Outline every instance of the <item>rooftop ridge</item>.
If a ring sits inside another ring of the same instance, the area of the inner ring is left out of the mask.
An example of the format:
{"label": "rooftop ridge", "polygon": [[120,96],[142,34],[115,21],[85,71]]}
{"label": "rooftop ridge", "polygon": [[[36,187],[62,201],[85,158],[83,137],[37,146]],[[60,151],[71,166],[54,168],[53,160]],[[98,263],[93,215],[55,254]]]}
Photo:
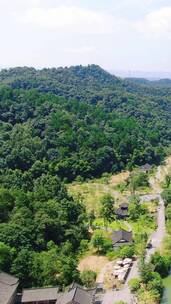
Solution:
{"label": "rooftop ridge", "polygon": [[75,286],[75,289],[74,294],[72,299],[74,299],[76,295],[77,289],[79,289],[78,285],[76,288]]}
{"label": "rooftop ridge", "polygon": [[28,288],[24,288],[22,289],[27,291],[30,290],[44,289],[51,289],[51,288],[55,289],[59,289],[59,287],[57,286],[50,286],[52,287],[48,286],[49,287],[43,286],[45,287],[38,287]]}

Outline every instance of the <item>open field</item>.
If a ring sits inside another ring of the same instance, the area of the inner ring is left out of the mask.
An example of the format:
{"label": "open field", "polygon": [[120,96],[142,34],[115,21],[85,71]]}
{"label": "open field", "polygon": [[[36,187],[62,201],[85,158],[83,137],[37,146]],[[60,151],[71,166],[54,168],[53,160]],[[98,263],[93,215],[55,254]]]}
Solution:
{"label": "open field", "polygon": [[90,211],[93,209],[98,216],[98,213],[100,205],[100,201],[104,194],[110,194],[114,197],[116,202],[122,201],[127,201],[127,196],[131,193],[127,192],[129,191],[122,193],[116,189],[117,186],[125,181],[129,176],[129,172],[124,172],[114,175],[107,179],[99,178],[101,179],[96,179],[91,181],[80,183],[75,182],[69,185],[68,186],[68,190],[70,195],[71,195],[75,198],[81,198],[82,200],[85,204],[87,210]]}
{"label": "open field", "polygon": [[104,194],[109,194],[113,195],[118,201],[121,196],[120,193],[115,190],[114,191],[114,186],[111,184],[107,184],[99,182],[95,180],[96,181],[91,181],[83,183],[74,183],[68,186],[68,190],[70,195],[71,195],[75,198],[80,198],[85,204],[87,211],[91,211],[93,208],[95,212],[97,215],[99,210],[100,205],[100,201]]}
{"label": "open field", "polygon": [[78,266],[78,270],[81,272],[85,270],[90,270],[94,271],[98,274],[101,270],[109,261],[107,257],[105,256],[90,255],[85,257],[80,261],[80,262]]}
{"label": "open field", "polygon": [[[128,222],[127,222],[123,220],[114,220],[116,221],[112,221],[110,224],[109,222],[107,227],[112,229],[113,230],[119,230],[121,229],[129,231],[130,230],[130,226],[129,226]],[[98,218],[94,220],[93,225],[97,227],[105,227],[104,222],[105,221],[101,218]]]}
{"label": "open field", "polygon": [[130,172],[128,171],[124,171],[120,173],[112,176],[110,180],[110,182],[113,186],[117,186],[117,185],[122,183],[126,181],[129,177],[130,176]]}
{"label": "open field", "polygon": [[[128,190],[121,192],[116,188],[117,184],[113,185],[112,179],[107,183],[102,182],[101,179],[97,179],[91,181],[80,183],[75,182],[71,184],[68,185],[68,191],[71,196],[76,199],[81,199],[85,205],[88,212],[92,210],[94,210],[97,216],[98,214],[99,216],[100,201],[102,197],[106,194],[109,194],[113,196],[115,201],[116,205],[120,203],[121,202],[127,202],[128,198],[131,194],[129,190]],[[141,195],[145,194],[149,192],[149,188],[142,188],[135,192],[140,195]]]}

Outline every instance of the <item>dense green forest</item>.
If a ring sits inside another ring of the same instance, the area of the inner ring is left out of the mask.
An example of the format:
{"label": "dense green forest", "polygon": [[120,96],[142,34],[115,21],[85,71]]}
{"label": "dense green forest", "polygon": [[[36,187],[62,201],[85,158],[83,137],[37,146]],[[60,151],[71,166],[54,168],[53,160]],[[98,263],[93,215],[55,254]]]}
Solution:
{"label": "dense green forest", "polygon": [[130,169],[137,165],[141,165],[147,162],[151,164],[157,164],[161,162],[171,141],[171,87],[151,85],[139,85],[134,82],[121,80],[109,74],[96,65],[85,67],[79,67],[36,70],[32,68],[18,68],[0,71],[0,268],[13,273],[19,277],[24,286],[39,286],[55,284],[66,285],[79,278],[77,268],[77,255],[84,241],[89,238],[86,211],[80,201],[75,201],[68,195],[65,184],[76,179],[87,179],[99,176],[105,172],[114,173],[126,168]]}

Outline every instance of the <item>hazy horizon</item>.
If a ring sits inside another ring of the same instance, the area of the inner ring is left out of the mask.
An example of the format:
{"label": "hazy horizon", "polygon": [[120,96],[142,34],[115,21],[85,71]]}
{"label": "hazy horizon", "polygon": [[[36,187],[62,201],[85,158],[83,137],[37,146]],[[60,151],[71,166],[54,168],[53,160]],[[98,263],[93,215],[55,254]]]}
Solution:
{"label": "hazy horizon", "polygon": [[[154,71],[156,72],[150,71],[143,71],[125,70],[107,69],[101,66],[101,67],[111,74],[121,78],[144,78],[148,80],[154,80],[167,79],[171,79],[171,72],[159,71]],[[12,66],[14,67],[8,66],[0,67],[0,71],[4,69],[17,68],[24,68],[22,67],[34,68],[38,70],[40,70],[46,68],[57,68],[64,67],[62,68],[68,67],[68,68],[72,66],[72,65],[67,66],[63,65],[64,66],[50,66],[52,67],[46,66],[39,67],[33,66]],[[83,66],[87,66],[88,65],[83,65]],[[87,64],[89,65],[91,64]]]}
{"label": "hazy horizon", "polygon": [[171,62],[170,58],[171,50],[171,4],[169,0],[119,0],[105,0],[86,1],[74,0],[20,0],[6,1],[0,0],[0,31],[1,35],[0,66],[5,67],[23,66],[46,67],[78,65],[97,64],[107,70],[126,71],[153,71],[153,73],[160,71],[171,73]]}

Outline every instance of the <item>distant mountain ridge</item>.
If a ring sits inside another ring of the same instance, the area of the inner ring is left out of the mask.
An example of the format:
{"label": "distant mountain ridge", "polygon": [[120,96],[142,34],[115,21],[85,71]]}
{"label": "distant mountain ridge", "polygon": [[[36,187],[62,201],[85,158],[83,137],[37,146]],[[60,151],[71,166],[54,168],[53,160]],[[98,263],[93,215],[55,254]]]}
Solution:
{"label": "distant mountain ridge", "polygon": [[143,78],[128,77],[123,80],[131,82],[142,85],[148,85],[152,86],[150,85],[157,86],[171,86],[171,79],[167,78],[165,78],[157,80],[150,80]]}

